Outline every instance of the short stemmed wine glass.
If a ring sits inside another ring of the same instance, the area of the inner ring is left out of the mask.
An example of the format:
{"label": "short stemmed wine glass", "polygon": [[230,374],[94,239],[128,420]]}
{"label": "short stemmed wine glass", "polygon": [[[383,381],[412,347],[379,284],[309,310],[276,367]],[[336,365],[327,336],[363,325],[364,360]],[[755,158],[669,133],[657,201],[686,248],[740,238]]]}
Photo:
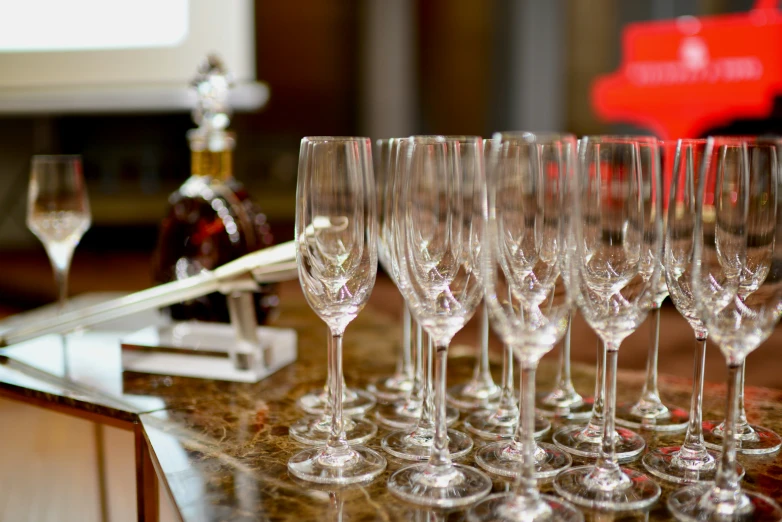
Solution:
{"label": "short stemmed wine glass", "polygon": [[575,246],[569,266],[573,277],[567,278],[581,313],[603,342],[606,349],[605,376],[605,411],[600,455],[594,465],[571,468],[559,474],[554,481],[555,490],[567,500],[586,507],[611,510],[641,509],[654,503],[660,497],[660,487],[645,475],[618,465],[615,453],[616,372],[618,351],[621,341],[637,329],[653,306],[653,294],[658,281],[663,242],[662,227],[662,187],[659,169],[647,177],[641,172],[639,143],[631,139],[618,137],[585,137],[579,150],[581,174],[577,177],[577,213],[573,214]]}
{"label": "short stemmed wine glass", "polygon": [[[661,399],[658,384],[658,362],[661,306],[668,294],[664,268],[660,259],[660,274],[654,289],[653,307],[651,315],[649,350],[647,356],[645,381],[639,399],[634,403],[621,404],[617,406],[617,424],[634,429],[642,428],[653,431],[673,431],[684,430],[688,424],[688,413],[681,408],[664,404]],[[664,172],[661,159],[665,160],[666,167],[673,158],[668,155],[661,156],[660,144],[656,138],[640,136],[632,138],[639,144],[640,164],[642,172],[653,170]]]}
{"label": "short stemmed wine glass", "polygon": [[706,140],[695,140],[684,139],[676,141],[668,206],[668,220],[665,236],[664,264],[667,283],[673,303],[694,330],[696,343],[693,384],[688,426],[683,445],[657,448],[643,456],[643,465],[653,475],[673,482],[684,483],[714,480],[719,455],[709,451],[704,444],[702,425],[702,406],[705,366],[706,343],[708,331],[698,312],[692,292],[692,271],[697,192],[699,169],[706,145]]}
{"label": "short stemmed wine glass", "polygon": [[776,147],[772,141],[709,137],[698,183],[692,275],[692,291],[698,312],[714,342],[718,345],[727,361],[728,373],[725,436],[714,483],[701,483],[685,487],[669,496],[668,507],[676,518],[687,521],[706,520],[782,520],[782,508],[769,497],[742,489],[736,467],[737,444],[736,423],[739,411],[738,390],[742,361],[769,337],[782,313],[782,235],[782,208],[779,192],[779,167]]}
{"label": "short stemmed wine glass", "polygon": [[27,227],[42,241],[52,266],[57,286],[59,306],[61,310],[65,307],[68,294],[68,281],[71,262],[75,248],[91,224],[91,215],[83,173],[81,156],[76,155],[33,155],[28,190]]}
{"label": "short stemmed wine glass", "polygon": [[448,432],[446,425],[446,370],[448,345],[453,337],[473,315],[480,302],[483,291],[476,265],[481,248],[485,223],[485,183],[481,137],[413,137],[401,144],[399,160],[405,166],[399,169],[395,230],[399,260],[399,286],[414,316],[430,336],[436,349],[435,390],[435,434],[428,462],[405,467],[392,474],[388,481],[390,493],[413,503],[430,506],[451,507],[467,505],[488,494],[492,486],[491,480],[481,472],[469,467],[453,463],[449,449],[449,440],[455,432]]}
{"label": "short stemmed wine glass", "polygon": [[302,139],[299,161],[295,229],[296,250],[299,278],[304,295],[309,305],[328,326],[331,334],[329,361],[332,371],[328,400],[333,406],[329,437],[325,446],[303,450],[289,459],[287,468],[291,474],[303,480],[331,484],[345,484],[370,480],[386,468],[386,458],[366,447],[348,445],[344,431],[342,355],[342,342],[345,329],[364,307],[374,286],[377,268],[377,214],[371,158],[371,141],[366,138],[336,137],[315,137]]}
{"label": "short stemmed wine glass", "polygon": [[[533,380],[538,361],[563,337],[567,329],[571,302],[566,299],[562,273],[558,264],[565,262],[566,250],[564,240],[565,208],[563,183],[568,180],[568,157],[575,154],[576,141],[573,135],[521,133],[500,133],[495,139],[495,151],[489,163],[488,174],[490,244],[495,251],[490,260],[494,263],[486,268],[486,297],[496,330],[507,346],[511,346],[521,362],[524,384],[528,378]],[[532,397],[523,397],[521,417],[512,439],[486,445],[475,454],[476,463],[487,471],[510,477],[516,476],[524,458],[528,436],[534,436],[523,423],[523,416],[534,409],[534,391]],[[551,477],[572,464],[572,458],[554,445],[533,442],[534,473],[537,478]]]}
{"label": "short stemmed wine glass", "polygon": [[[389,180],[395,166],[398,139],[393,138],[375,141],[375,172],[379,222],[378,235],[378,258],[381,265],[390,278],[394,278],[391,255],[389,251],[388,233],[390,229],[387,219],[388,214],[387,209],[391,205],[388,199],[390,185]],[[409,310],[405,303],[403,312],[402,329],[402,340],[400,352],[395,371],[391,376],[380,378],[369,384],[367,388],[377,399],[384,401],[391,401],[403,398],[413,390],[415,376],[412,352],[412,320]]]}
{"label": "short stemmed wine glass", "polygon": [[[570,456],[551,445],[536,444],[533,436],[535,392],[535,373],[539,360],[564,336],[572,303],[564,281],[570,272],[562,269],[567,262],[570,241],[567,237],[568,220],[565,215],[569,209],[566,186],[571,179],[565,155],[575,153],[576,141],[573,136],[524,133],[500,133],[488,171],[488,222],[482,275],[494,327],[505,343],[512,346],[520,364],[521,405],[520,434],[519,441],[494,443],[481,449],[476,458],[484,468],[481,457],[492,455],[496,464],[511,463],[503,474],[517,477],[514,491],[489,497],[471,508],[468,519],[475,522],[502,521],[583,521],[581,513],[568,503],[558,498],[539,494],[536,479],[558,456],[565,459],[554,473],[570,465]],[[503,458],[503,453],[517,453],[517,456]]]}

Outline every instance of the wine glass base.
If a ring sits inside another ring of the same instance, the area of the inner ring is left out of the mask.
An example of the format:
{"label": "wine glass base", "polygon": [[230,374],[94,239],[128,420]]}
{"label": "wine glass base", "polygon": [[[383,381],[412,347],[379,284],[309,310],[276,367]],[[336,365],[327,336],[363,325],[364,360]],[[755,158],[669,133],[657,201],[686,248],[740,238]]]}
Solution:
{"label": "wine glass base", "polygon": [[499,398],[501,392],[501,388],[493,382],[486,383],[475,381],[471,381],[450,387],[447,392],[447,400],[449,404],[461,410],[470,411],[487,407],[493,401]]}
{"label": "wine glass base", "polygon": [[[518,476],[521,468],[523,456],[519,447],[512,441],[501,441],[484,446],[475,454],[475,461],[484,470],[502,476],[514,478]],[[539,479],[551,478],[561,471],[570,467],[572,463],[570,455],[552,444],[538,443],[535,454],[535,477]]]}
{"label": "wine glass base", "polygon": [[[384,451],[400,459],[423,461],[429,459],[434,442],[434,430],[421,436],[414,436],[415,430],[401,430],[390,433],[382,439],[381,445]],[[468,454],[473,449],[473,441],[469,436],[461,432],[448,429],[448,447],[451,458],[458,459]]]}
{"label": "wine glass base", "polygon": [[492,488],[492,482],[490,478],[478,470],[465,466],[457,464],[437,468],[426,463],[409,466],[401,469],[392,474],[388,481],[388,488],[391,493],[401,499],[419,505],[447,508],[465,506],[473,503],[489,494]]}
{"label": "wine glass base", "polygon": [[[375,398],[369,393],[364,391],[350,388],[345,391],[343,402],[343,414],[351,416],[362,415],[375,406],[376,402]],[[327,395],[321,390],[316,392],[314,391],[304,395],[297,400],[297,406],[306,412],[315,415],[324,414],[327,399]]]}
{"label": "wine glass base", "polygon": [[367,391],[373,395],[377,401],[386,402],[391,402],[403,399],[409,395],[413,388],[414,383],[412,377],[400,373],[385,378],[379,379],[371,383],[367,387]]}
{"label": "wine glass base", "polygon": [[[737,441],[737,452],[742,454],[753,455],[761,455],[773,453],[779,450],[782,446],[782,438],[776,433],[766,428],[754,425],[750,425],[754,433],[749,436],[740,436]],[[716,451],[722,451],[723,438],[721,427],[721,423],[713,421],[705,421],[703,425],[704,442],[707,447]]]}
{"label": "wine glass base", "polygon": [[[582,433],[585,428],[582,424],[573,426],[567,426],[554,433],[552,440],[556,446],[572,455],[587,458],[598,458],[601,448],[601,437],[591,438],[583,437]],[[633,460],[642,453],[646,445],[645,440],[639,435],[625,428],[616,428],[616,434],[615,455],[618,461],[623,462]]]}
{"label": "wine glass base", "polygon": [[468,522],[583,522],[584,517],[577,509],[561,499],[547,495],[539,495],[533,499],[529,499],[510,493],[494,494],[481,501],[468,511],[467,518]]}
{"label": "wine glass base", "polygon": [[496,411],[491,411],[483,410],[474,412],[467,417],[463,422],[465,429],[474,435],[487,440],[499,440],[512,438],[516,430],[518,418],[518,412],[506,412],[510,414],[498,416]]}
{"label": "wine glass base", "polygon": [[670,511],[676,519],[688,522],[720,521],[718,522],[743,521],[764,522],[779,521],[782,517],[782,508],[773,500],[763,495],[753,492],[743,491],[741,506],[734,514],[727,513],[724,507],[706,497],[714,486],[710,484],[696,484],[673,492],[668,498],[667,504]]}
{"label": "wine glass base", "polygon": [[[289,429],[289,436],[294,440],[303,444],[318,446],[325,445],[330,435],[331,423],[331,417],[305,417],[292,424]],[[352,419],[347,417],[343,419],[345,435],[347,443],[352,445],[361,444],[371,439],[377,432],[377,426],[372,422],[362,419]]]}
{"label": "wine glass base", "polygon": [[[718,465],[719,453],[709,451],[707,461],[698,463],[699,466],[685,467],[681,461],[676,458],[681,447],[665,447],[656,449],[644,455],[642,462],[646,470],[655,477],[672,482],[682,484],[713,481],[716,475]],[[737,462],[737,472],[740,480],[744,474],[744,468]]]}
{"label": "wine glass base", "polygon": [[616,424],[632,429],[643,429],[660,432],[668,432],[683,431],[687,428],[689,421],[689,413],[685,410],[681,408],[666,405],[662,407],[662,414],[655,416],[651,415],[647,416],[638,415],[637,410],[637,404],[628,404],[618,404],[616,412]]}
{"label": "wine glass base", "polygon": [[[409,401],[402,403],[382,404],[378,405],[374,411],[375,419],[383,426],[394,429],[403,429],[415,427],[419,420],[421,415],[421,402]],[[447,426],[453,425],[459,418],[459,410],[450,406],[446,406],[446,422]]]}
{"label": "wine glass base", "polygon": [[656,502],[661,494],[661,487],[644,474],[625,468],[620,468],[629,480],[623,482],[622,486],[614,489],[593,487],[589,482],[595,466],[582,466],[567,470],[557,475],[554,481],[554,486],[558,494],[574,504],[588,508],[615,511],[634,510],[646,508]]}
{"label": "wine glass base", "polygon": [[377,452],[362,446],[351,446],[347,456],[338,458],[331,458],[327,453],[328,448],[309,448],[294,455],[288,462],[287,466],[290,473],[301,480],[323,484],[350,484],[372,480],[386,469],[386,459]]}
{"label": "wine glass base", "polygon": [[536,408],[537,413],[545,417],[566,420],[588,420],[592,414],[594,398],[583,398],[580,402],[572,403],[553,403],[544,401],[550,394],[542,393],[537,395]]}

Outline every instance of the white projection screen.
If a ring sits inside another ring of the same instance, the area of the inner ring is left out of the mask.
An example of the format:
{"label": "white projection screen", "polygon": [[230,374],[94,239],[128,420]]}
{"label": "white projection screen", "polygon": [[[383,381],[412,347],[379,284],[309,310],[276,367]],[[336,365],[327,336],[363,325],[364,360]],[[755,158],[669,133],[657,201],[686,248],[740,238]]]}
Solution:
{"label": "white projection screen", "polygon": [[198,65],[209,52],[219,54],[235,77],[234,104],[237,109],[254,109],[264,105],[269,92],[264,84],[256,82],[255,61],[254,4],[249,0],[0,0],[0,86],[0,114],[49,112],[54,113],[150,110],[154,111],[185,110],[192,106],[194,95],[188,87]]}

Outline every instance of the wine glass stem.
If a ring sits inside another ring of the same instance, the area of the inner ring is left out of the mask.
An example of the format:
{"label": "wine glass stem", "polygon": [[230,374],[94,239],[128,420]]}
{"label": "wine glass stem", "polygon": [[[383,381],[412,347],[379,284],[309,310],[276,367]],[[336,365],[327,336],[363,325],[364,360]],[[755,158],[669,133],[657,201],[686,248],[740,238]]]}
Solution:
{"label": "wine glass stem", "polygon": [[57,287],[58,297],[58,306],[60,311],[64,310],[68,296],[68,285],[71,260],[69,256],[63,263],[55,262],[55,257],[50,254],[49,256],[53,270],[55,282]]}
{"label": "wine glass stem", "polygon": [[689,424],[681,450],[683,458],[699,459],[707,452],[704,444],[702,422],[702,405],[704,384],[706,345],[706,336],[700,338],[696,338],[696,347],[694,361],[693,389],[689,417]]}
{"label": "wine glass stem", "polygon": [[618,351],[618,345],[610,342],[605,342],[605,399],[603,421],[602,443],[596,466],[600,471],[613,474],[619,472],[619,467],[616,461],[615,454],[615,442],[616,378]]}
{"label": "wine glass stem", "polygon": [[473,382],[481,383],[486,387],[492,386],[493,382],[490,371],[489,356],[489,315],[486,303],[484,301],[481,317],[481,321],[479,331],[479,354],[475,366],[473,376]]}
{"label": "wine glass stem", "polygon": [[332,376],[330,380],[329,401],[333,406],[332,415],[332,419],[329,437],[327,441],[327,450],[331,455],[347,454],[349,450],[344,430],[343,417],[343,386],[342,363],[342,344],[343,336],[342,332],[331,330],[331,341],[329,344],[329,354],[330,372]]}
{"label": "wine glass stem", "polygon": [[659,336],[661,313],[661,307],[657,306],[652,312],[653,321],[650,331],[650,341],[646,366],[646,377],[640,400],[641,403],[661,403],[658,387],[658,366]]}
{"label": "wine glass stem", "polygon": [[423,370],[423,396],[421,416],[416,427],[416,430],[420,429],[431,430],[435,429],[436,415],[436,399],[432,385],[433,361],[434,344],[431,337],[421,329],[421,344],[426,345],[426,353],[425,362]]}
{"label": "wine glass stem", "polygon": [[746,359],[743,359],[740,364],[739,377],[737,388],[738,403],[737,416],[737,430],[739,435],[748,429],[748,421],[746,415],[744,396],[745,370],[745,363]]}
{"label": "wine glass stem", "polygon": [[446,414],[446,385],[447,357],[448,343],[436,347],[435,394],[435,436],[429,463],[432,467],[446,467],[452,464],[448,447],[448,440]]}
{"label": "wine glass stem", "polygon": [[575,389],[572,382],[571,373],[570,355],[571,347],[571,318],[569,315],[567,328],[560,352],[556,381],[556,390],[560,390],[564,395],[571,396],[575,394]]}
{"label": "wine glass stem", "polygon": [[606,349],[604,344],[598,337],[597,344],[597,353],[596,376],[593,407],[589,422],[582,432],[590,436],[598,436],[601,432],[603,427],[604,411],[605,372],[606,358]]}
{"label": "wine glass stem", "polygon": [[505,411],[514,409],[515,405],[513,378],[514,369],[513,362],[513,351],[512,346],[506,343],[503,347],[502,376],[502,383],[501,394],[498,409],[500,411]]}
{"label": "wine glass stem", "polygon": [[739,411],[739,386],[741,378],[742,361],[729,361],[728,367],[727,402],[725,428],[722,451],[715,480],[715,486],[712,490],[713,501],[727,503],[737,503],[741,493],[740,489],[739,478],[736,472],[736,441],[735,437],[737,420]]}
{"label": "wine glass stem", "polygon": [[414,378],[414,369],[412,357],[412,319],[409,307],[405,303],[403,313],[403,334],[402,347],[401,368],[396,372],[410,378]]}
{"label": "wine glass stem", "polygon": [[424,335],[424,331],[420,324],[416,321],[415,326],[415,334],[413,344],[413,354],[415,362],[415,366],[413,376],[413,386],[411,396],[413,400],[423,402],[425,397],[424,376],[423,361],[424,355],[423,351]]}
{"label": "wine glass stem", "polygon": [[517,480],[516,489],[517,495],[530,498],[538,495],[535,476],[535,456],[536,444],[534,439],[535,423],[535,376],[537,364],[537,360],[521,360],[520,365],[520,420],[515,437],[520,444],[522,455],[522,468]]}

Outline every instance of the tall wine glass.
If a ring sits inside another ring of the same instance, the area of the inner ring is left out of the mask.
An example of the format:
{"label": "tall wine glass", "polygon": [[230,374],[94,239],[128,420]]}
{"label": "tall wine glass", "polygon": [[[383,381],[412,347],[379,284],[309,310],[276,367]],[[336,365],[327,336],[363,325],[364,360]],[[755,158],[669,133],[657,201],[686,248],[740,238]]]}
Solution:
{"label": "tall wine glass", "polygon": [[[603,432],[605,412],[605,366],[607,355],[605,343],[598,339],[597,348],[597,360],[594,396],[590,418],[586,425],[567,425],[559,429],[553,434],[552,439],[556,446],[576,456],[584,458],[597,458],[600,454],[603,444]],[[646,446],[644,438],[627,428],[616,427],[614,438],[614,454],[618,461],[628,461],[636,458],[642,453]],[[646,176],[647,184],[651,183],[651,176],[656,176],[659,170],[650,168],[644,169],[639,163],[638,167],[642,181]],[[586,168],[582,165],[578,174],[582,186],[589,176],[594,174],[595,167]],[[637,143],[637,138],[621,138],[623,142],[629,141]],[[579,148],[584,145],[585,140],[580,140]]]}
{"label": "tall wine glass", "polygon": [[702,424],[702,404],[704,380],[706,345],[708,331],[697,309],[692,292],[692,271],[697,192],[696,188],[700,177],[698,166],[702,163],[706,140],[679,140],[666,146],[675,146],[668,206],[668,220],[665,236],[664,264],[667,283],[673,303],[694,330],[696,343],[693,386],[688,426],[683,445],[657,448],[643,456],[643,465],[653,475],[672,482],[683,483],[713,480],[716,474],[718,454],[709,451],[704,444]]}
{"label": "tall wine glass", "polygon": [[[739,374],[738,397],[739,404],[735,431],[738,438],[737,449],[739,453],[751,455],[763,455],[777,452],[782,446],[782,437],[775,432],[765,427],[749,424],[746,414],[744,401],[745,363],[742,362]],[[706,421],[704,425],[704,439],[707,447],[714,450],[721,450],[725,429],[725,422]],[[773,143],[777,146],[778,157],[782,147],[782,138],[762,138],[767,143]],[[751,290],[751,285],[745,285],[741,293],[745,293]],[[752,138],[743,138],[747,140]]]}
{"label": "tall wine glass", "polygon": [[27,226],[42,241],[52,266],[57,287],[59,306],[61,310],[65,307],[68,294],[68,281],[71,262],[75,248],[91,224],[91,215],[83,173],[81,157],[77,155],[37,155],[32,158],[30,178],[28,189]]}
{"label": "tall wine glass", "polygon": [[639,144],[632,139],[612,137],[586,137],[579,150],[581,175],[576,177],[578,185],[579,212],[573,215],[576,246],[570,266],[574,274],[569,280],[581,313],[603,342],[606,349],[605,378],[605,414],[600,455],[595,465],[572,468],[559,474],[554,481],[556,491],[566,499],[586,507],[613,510],[641,509],[654,503],[660,496],[661,488],[644,474],[618,466],[615,454],[616,373],[618,351],[621,341],[637,329],[653,306],[654,291],[658,282],[663,243],[662,228],[662,188],[659,170],[648,177],[642,176]]}
{"label": "tall wine glass", "polygon": [[782,231],[779,221],[782,217],[779,190],[779,167],[776,147],[772,141],[709,138],[699,179],[692,274],[692,290],[697,309],[711,337],[725,356],[728,368],[726,422],[723,448],[714,482],[689,486],[669,496],[668,507],[679,520],[781,520],[782,508],[769,497],[742,489],[736,469],[736,423],[738,415],[738,387],[742,363],[748,355],[767,339],[772,332],[782,312]]}
{"label": "tall wine glass", "polygon": [[565,187],[569,180],[566,155],[575,153],[576,141],[573,136],[524,133],[503,133],[498,136],[488,174],[488,224],[482,273],[493,324],[505,343],[512,345],[521,367],[521,402],[520,437],[510,443],[500,442],[483,447],[475,459],[486,468],[485,458],[489,457],[494,465],[511,462],[507,468],[517,480],[514,492],[491,496],[471,509],[468,517],[475,522],[504,521],[579,521],[584,518],[574,507],[558,498],[541,495],[537,489],[536,476],[554,473],[570,465],[570,456],[553,446],[535,443],[533,435],[536,369],[539,361],[565,334],[572,303],[564,281],[570,272],[561,268],[568,262],[567,213],[570,209],[565,196],[569,194]]}
{"label": "tall wine glass", "polygon": [[[503,344],[502,372],[499,401],[489,407],[482,408],[472,412],[464,421],[465,428],[471,433],[484,439],[496,441],[496,440],[512,438],[518,431],[519,411],[514,388],[514,360],[513,347],[507,343]],[[487,170],[493,159],[493,147],[499,144],[492,139],[484,140],[484,155],[486,160]],[[549,422],[536,416],[535,437],[542,437],[552,427]],[[482,327],[488,328],[489,313],[488,306],[484,300],[484,313]],[[482,338],[488,339],[488,332],[481,332]]]}
{"label": "tall wine glass", "polygon": [[396,471],[388,480],[389,490],[398,497],[422,505],[449,507],[467,505],[489,493],[492,486],[491,480],[481,472],[452,462],[449,450],[449,434],[446,427],[446,378],[447,350],[452,338],[471,318],[480,302],[483,291],[476,267],[482,243],[485,220],[485,187],[483,165],[482,139],[475,137],[437,137],[414,137],[400,145],[400,160],[406,165],[400,170],[395,237],[398,243],[400,287],[414,316],[430,336],[436,348],[435,393],[435,436],[428,463],[412,465]]}
{"label": "tall wine glass", "polygon": [[[635,429],[643,428],[653,431],[673,431],[684,430],[688,424],[688,413],[682,408],[664,404],[661,400],[658,385],[658,362],[661,304],[669,294],[661,257],[659,275],[654,291],[653,309],[651,314],[650,337],[646,366],[646,376],[640,398],[634,403],[619,404],[616,415],[618,424]],[[633,137],[639,144],[640,164],[642,171],[656,170],[662,172],[660,144],[655,137]],[[666,170],[670,170],[669,163],[673,158],[665,154],[663,158]]]}
{"label": "tall wine glass", "polygon": [[301,479],[317,483],[344,484],[371,480],[385,469],[386,461],[378,452],[362,446],[349,446],[345,438],[343,412],[342,340],[345,329],[364,307],[375,283],[377,264],[377,215],[371,157],[371,141],[366,138],[316,137],[302,139],[299,161],[295,229],[297,263],[301,287],[309,305],[329,327],[332,341],[329,345],[329,362],[332,368],[328,401],[333,405],[330,436],[325,446],[303,450],[289,459],[287,468],[291,474]]}
{"label": "tall wine glass", "polygon": [[[390,205],[389,196],[390,178],[395,167],[398,140],[394,138],[375,141],[375,164],[376,186],[379,222],[378,233],[378,259],[385,272],[393,279],[395,278],[392,258],[389,249],[389,240],[388,235],[390,227],[387,221],[389,213],[388,209]],[[405,303],[403,313],[402,327],[403,327],[401,348],[395,372],[390,376],[377,379],[368,385],[367,390],[380,400],[391,401],[403,398],[413,390],[414,382],[414,367],[412,353],[412,320],[409,310]]]}
{"label": "tall wine glass", "polygon": [[[431,343],[418,322],[410,321],[415,323],[414,349],[415,359],[413,387],[405,397],[391,403],[379,405],[374,412],[376,420],[385,426],[404,430],[397,432],[393,432],[383,439],[382,446],[389,453],[400,458],[418,460],[424,460],[428,458],[434,435],[434,419],[432,379],[433,357]],[[383,251],[387,262],[386,269],[398,287],[399,272],[397,244],[393,239],[393,213],[395,194],[399,145],[405,138],[389,139],[387,172],[383,181],[384,203],[380,211],[381,234],[382,238],[379,244],[379,252]],[[447,422],[449,426],[458,420],[459,411],[448,405],[446,412]],[[457,453],[468,448],[464,446],[451,448]],[[405,302],[406,314],[410,312]]]}
{"label": "tall wine glass", "polygon": [[565,336],[572,304],[565,293],[564,276],[559,264],[566,262],[565,219],[564,213],[566,209],[564,183],[568,180],[569,166],[574,166],[574,161],[568,161],[568,155],[575,155],[576,141],[573,135],[520,133],[501,133],[496,137],[495,150],[488,169],[489,213],[489,243],[493,250],[490,264],[485,268],[486,294],[495,328],[506,344],[512,346],[521,366],[523,394],[518,428],[512,440],[496,442],[482,447],[476,454],[475,460],[482,468],[497,474],[512,477],[517,476],[529,449],[534,457],[532,471],[537,478],[551,477],[571,465],[572,459],[567,453],[552,445],[534,443],[534,428],[525,423],[525,416],[531,413],[534,418],[534,375],[539,359]]}

